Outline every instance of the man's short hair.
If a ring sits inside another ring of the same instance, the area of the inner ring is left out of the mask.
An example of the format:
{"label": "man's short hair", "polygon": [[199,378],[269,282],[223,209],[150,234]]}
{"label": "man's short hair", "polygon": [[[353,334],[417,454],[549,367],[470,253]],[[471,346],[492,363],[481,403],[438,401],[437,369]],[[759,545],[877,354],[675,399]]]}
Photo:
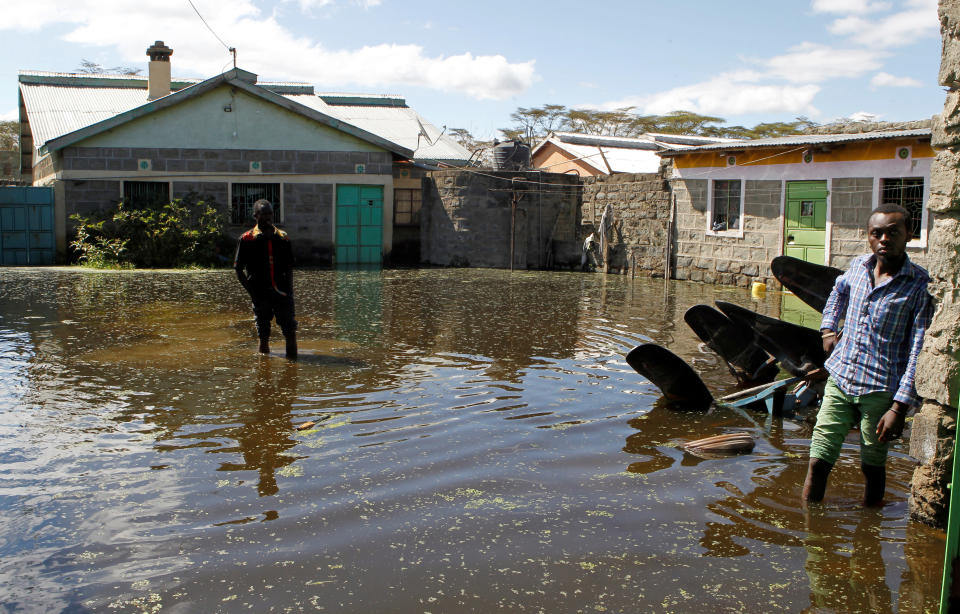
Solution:
{"label": "man's short hair", "polygon": [[258,199],[253,205],[253,210],[252,212],[254,217],[259,215],[264,208],[269,209],[272,213],[273,209],[271,202],[266,199]]}
{"label": "man's short hair", "polygon": [[876,214],[901,214],[903,217],[905,227],[909,233],[912,227],[912,217],[910,211],[898,204],[894,203],[884,203],[875,208],[870,214],[868,218],[868,224],[870,219]]}

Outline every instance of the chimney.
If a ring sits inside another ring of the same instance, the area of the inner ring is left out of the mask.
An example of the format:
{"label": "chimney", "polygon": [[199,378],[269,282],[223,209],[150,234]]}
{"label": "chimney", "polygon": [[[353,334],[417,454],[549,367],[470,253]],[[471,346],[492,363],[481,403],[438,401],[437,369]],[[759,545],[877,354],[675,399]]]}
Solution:
{"label": "chimney", "polygon": [[155,41],[154,45],[145,50],[150,59],[148,73],[148,102],[170,94],[171,90],[171,77],[170,60],[173,50],[165,46],[163,41]]}

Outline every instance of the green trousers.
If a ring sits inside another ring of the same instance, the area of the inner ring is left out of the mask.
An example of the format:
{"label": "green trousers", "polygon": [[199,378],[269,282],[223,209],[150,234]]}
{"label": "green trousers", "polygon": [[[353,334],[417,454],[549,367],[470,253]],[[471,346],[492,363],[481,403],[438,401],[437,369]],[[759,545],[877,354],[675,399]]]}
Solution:
{"label": "green trousers", "polygon": [[834,464],[838,457],[845,437],[855,423],[859,422],[860,432],[860,456],[862,464],[876,466],[885,466],[889,444],[878,442],[876,430],[879,419],[891,408],[893,395],[889,392],[876,392],[858,396],[847,395],[839,388],[831,376],[827,383],[811,441],[810,456]]}

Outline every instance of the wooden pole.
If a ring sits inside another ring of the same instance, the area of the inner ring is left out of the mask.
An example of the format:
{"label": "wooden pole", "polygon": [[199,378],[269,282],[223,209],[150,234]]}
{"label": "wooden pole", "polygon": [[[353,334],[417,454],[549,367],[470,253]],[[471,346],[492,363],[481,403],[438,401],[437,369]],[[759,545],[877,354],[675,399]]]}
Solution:
{"label": "wooden pole", "polygon": [[665,282],[665,293],[671,276],[671,254],[672,232],[675,204],[676,206],[676,197],[673,193],[667,222],[665,242],[664,278]]}
{"label": "wooden pole", "polygon": [[510,246],[510,271],[514,271],[515,249],[515,224],[517,201],[517,195],[516,191],[512,191],[511,212],[511,223]]}

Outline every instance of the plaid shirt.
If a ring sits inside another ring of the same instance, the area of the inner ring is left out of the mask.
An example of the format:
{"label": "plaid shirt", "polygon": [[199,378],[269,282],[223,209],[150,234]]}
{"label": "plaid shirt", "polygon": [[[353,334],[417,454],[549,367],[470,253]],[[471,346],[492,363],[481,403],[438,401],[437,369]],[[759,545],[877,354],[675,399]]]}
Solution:
{"label": "plaid shirt", "polygon": [[873,254],[857,257],[846,272],[837,279],[824,309],[821,328],[838,332],[841,316],[844,320],[843,334],[824,366],[847,395],[858,396],[877,391],[894,392],[893,400],[910,405],[920,404],[914,384],[917,359],[932,316],[932,302],[926,289],[929,278],[927,272],[907,258],[897,275],[878,287],[874,287],[873,276],[876,258]]}

